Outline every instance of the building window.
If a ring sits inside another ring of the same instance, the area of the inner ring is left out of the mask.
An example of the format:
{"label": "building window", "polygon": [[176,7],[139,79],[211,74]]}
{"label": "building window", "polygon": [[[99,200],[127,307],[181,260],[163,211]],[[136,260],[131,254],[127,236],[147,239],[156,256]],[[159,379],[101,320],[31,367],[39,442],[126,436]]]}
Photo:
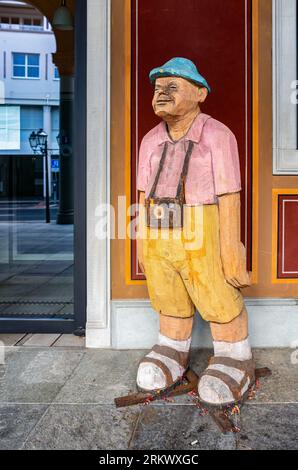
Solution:
{"label": "building window", "polygon": [[9,29],[27,31],[44,31],[45,29],[44,25],[44,21],[42,17],[36,18],[38,17],[16,17],[13,16],[9,17],[0,17],[0,29]]}
{"label": "building window", "polygon": [[0,24],[1,28],[6,29],[20,29],[21,19],[20,17],[16,17],[12,16],[13,17],[1,17],[1,21]]}
{"label": "building window", "polygon": [[20,150],[20,106],[6,106],[2,105],[0,108],[0,150]]}
{"label": "building window", "polygon": [[42,25],[42,20],[40,19],[33,19],[32,21],[32,25],[35,27],[41,27]]}
{"label": "building window", "polygon": [[11,20],[11,24],[14,25],[19,25],[20,23],[20,18],[16,17],[12,17]]}
{"label": "building window", "polygon": [[13,53],[13,78],[37,79],[41,78],[40,77],[40,56],[41,55],[37,54]]}
{"label": "building window", "polygon": [[298,107],[298,69],[297,26],[298,0],[273,0],[273,174],[278,175],[298,175],[298,121],[297,117]]}
{"label": "building window", "polygon": [[43,24],[43,20],[40,18],[32,18],[27,17],[29,18],[23,18],[22,21],[22,29],[25,30],[32,31],[36,30],[40,30],[40,31],[44,30]]}

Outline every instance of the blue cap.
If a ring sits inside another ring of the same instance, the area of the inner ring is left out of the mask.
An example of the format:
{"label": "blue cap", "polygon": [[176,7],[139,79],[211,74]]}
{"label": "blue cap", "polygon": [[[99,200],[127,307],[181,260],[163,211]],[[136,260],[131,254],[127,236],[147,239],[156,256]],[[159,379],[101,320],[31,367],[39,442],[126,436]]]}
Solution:
{"label": "blue cap", "polygon": [[177,57],[172,59],[167,62],[162,66],[154,69],[150,72],[149,77],[152,84],[154,83],[157,78],[163,77],[167,77],[171,76],[184,78],[193,82],[199,85],[207,88],[209,93],[212,91],[206,80],[199,72],[195,64],[191,60],[184,58]]}

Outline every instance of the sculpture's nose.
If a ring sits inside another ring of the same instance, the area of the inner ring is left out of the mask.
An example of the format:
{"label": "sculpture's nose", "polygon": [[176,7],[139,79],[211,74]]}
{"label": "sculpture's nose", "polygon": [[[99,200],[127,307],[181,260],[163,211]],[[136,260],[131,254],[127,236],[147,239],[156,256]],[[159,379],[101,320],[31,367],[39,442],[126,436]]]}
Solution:
{"label": "sculpture's nose", "polygon": [[162,89],[164,90],[160,90],[157,96],[157,99],[160,100],[169,100],[170,98],[170,94],[168,89]]}

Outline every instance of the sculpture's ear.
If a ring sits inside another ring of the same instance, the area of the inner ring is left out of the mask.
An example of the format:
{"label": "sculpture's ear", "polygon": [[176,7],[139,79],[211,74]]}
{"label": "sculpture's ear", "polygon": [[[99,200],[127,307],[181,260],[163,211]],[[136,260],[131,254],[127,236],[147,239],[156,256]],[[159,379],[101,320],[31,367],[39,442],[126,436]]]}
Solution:
{"label": "sculpture's ear", "polygon": [[199,103],[203,103],[206,99],[208,95],[208,89],[205,87],[199,87],[198,89],[198,93]]}

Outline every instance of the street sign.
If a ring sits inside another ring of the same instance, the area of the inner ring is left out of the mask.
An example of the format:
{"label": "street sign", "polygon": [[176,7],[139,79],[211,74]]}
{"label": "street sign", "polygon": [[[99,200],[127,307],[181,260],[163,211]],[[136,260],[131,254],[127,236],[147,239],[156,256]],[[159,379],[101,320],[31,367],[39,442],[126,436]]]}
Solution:
{"label": "street sign", "polygon": [[51,162],[51,168],[53,173],[58,173],[60,169],[59,163],[59,159],[52,159]]}

